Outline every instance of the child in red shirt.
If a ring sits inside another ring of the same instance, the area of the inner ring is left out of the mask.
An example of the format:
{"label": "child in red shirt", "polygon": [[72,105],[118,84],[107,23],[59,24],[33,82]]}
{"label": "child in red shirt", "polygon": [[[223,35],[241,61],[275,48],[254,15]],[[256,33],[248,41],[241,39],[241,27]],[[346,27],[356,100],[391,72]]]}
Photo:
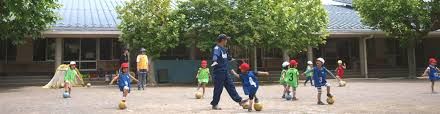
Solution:
{"label": "child in red shirt", "polygon": [[338,66],[336,70],[337,76],[338,77],[341,79],[343,78],[344,74],[344,69],[346,69],[346,64],[341,61],[343,60],[338,60]]}

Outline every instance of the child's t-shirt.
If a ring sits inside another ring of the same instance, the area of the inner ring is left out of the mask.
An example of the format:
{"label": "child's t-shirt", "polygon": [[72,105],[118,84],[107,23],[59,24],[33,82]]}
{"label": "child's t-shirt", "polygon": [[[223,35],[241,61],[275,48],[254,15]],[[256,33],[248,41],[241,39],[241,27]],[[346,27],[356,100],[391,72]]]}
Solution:
{"label": "child's t-shirt", "polygon": [[327,83],[326,81],[327,69],[324,67],[323,66],[320,70],[318,67],[314,67],[313,70],[313,78],[315,85],[315,87],[319,87],[323,86]]}
{"label": "child's t-shirt", "polygon": [[75,78],[77,74],[77,73],[75,69],[68,68],[68,70],[67,70],[65,75],[64,80],[69,82],[72,83],[73,83]]}
{"label": "child's t-shirt", "polygon": [[198,79],[209,79],[209,75],[210,73],[209,68],[199,68],[198,73]]}
{"label": "child's t-shirt", "polygon": [[285,75],[287,71],[288,70],[283,69],[280,76],[280,82],[286,82],[283,80],[283,76],[285,76]]}
{"label": "child's t-shirt", "polygon": [[124,73],[121,71],[119,71],[118,85],[121,87],[127,86],[130,87],[131,80],[130,79],[129,73]]}
{"label": "child's t-shirt", "polygon": [[298,79],[299,73],[297,69],[295,68],[289,68],[286,73],[285,78],[285,80],[287,83],[289,85],[296,88],[298,85]]}
{"label": "child's t-shirt", "polygon": [[437,67],[433,66],[434,65],[429,65],[427,69],[429,70],[429,74],[427,75],[429,75],[429,79],[432,80],[438,80],[440,77],[438,76],[438,72]]}
{"label": "child's t-shirt", "polygon": [[245,95],[254,94],[255,94],[258,89],[259,85],[259,83],[256,77],[256,75],[254,71],[248,71],[248,73],[247,74],[241,73],[239,74],[241,81],[242,79],[243,88]]}
{"label": "child's t-shirt", "polygon": [[337,75],[339,76],[343,76],[344,74],[344,69],[342,65],[339,65],[337,69]]}
{"label": "child's t-shirt", "polygon": [[311,72],[313,69],[313,67],[309,66],[307,66],[305,75],[307,76],[305,77],[312,77],[313,76],[313,72]]}

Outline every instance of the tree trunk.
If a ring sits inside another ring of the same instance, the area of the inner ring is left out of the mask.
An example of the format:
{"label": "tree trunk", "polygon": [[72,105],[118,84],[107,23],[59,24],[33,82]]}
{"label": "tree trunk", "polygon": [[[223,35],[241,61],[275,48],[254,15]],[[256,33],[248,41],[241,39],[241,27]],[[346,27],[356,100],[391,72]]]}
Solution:
{"label": "tree trunk", "polygon": [[149,72],[147,79],[148,79],[148,83],[147,84],[152,86],[156,86],[157,82],[156,83],[155,73],[153,57],[150,57],[149,59],[150,67],[149,71],[148,74]]}
{"label": "tree trunk", "polygon": [[415,39],[410,39],[407,50],[408,58],[408,68],[409,74],[408,78],[416,78],[416,71],[415,50],[416,44]]}
{"label": "tree trunk", "polygon": [[253,48],[252,46],[252,56],[251,54],[252,58],[251,56],[252,60],[251,58],[252,62],[250,63],[252,63],[251,67],[252,65],[252,70],[257,71],[257,49],[255,45]]}
{"label": "tree trunk", "polygon": [[290,59],[290,55],[289,57],[288,50],[286,49],[281,50],[283,51],[283,60],[285,61],[289,61]]}
{"label": "tree trunk", "polygon": [[193,41],[193,46],[192,44],[189,48],[190,53],[189,51],[190,56],[189,54],[190,60],[195,60],[196,59],[195,55],[196,57],[195,48],[196,50],[195,41]]}

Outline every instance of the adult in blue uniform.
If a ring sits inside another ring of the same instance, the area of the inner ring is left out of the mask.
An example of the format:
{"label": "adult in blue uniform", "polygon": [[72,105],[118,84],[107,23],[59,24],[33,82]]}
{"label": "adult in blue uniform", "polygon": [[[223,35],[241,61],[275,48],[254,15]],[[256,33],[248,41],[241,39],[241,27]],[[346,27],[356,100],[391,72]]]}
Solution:
{"label": "adult in blue uniform", "polygon": [[224,34],[220,34],[217,38],[217,45],[214,47],[213,52],[213,64],[211,65],[213,68],[213,74],[214,90],[213,99],[210,104],[212,105],[212,109],[217,110],[221,110],[221,109],[218,105],[222,92],[224,86],[231,98],[241,106],[242,104],[246,102],[246,100],[244,100],[239,96],[233,83],[231,78],[228,75],[228,63],[232,58],[229,57],[227,51],[225,47],[227,42],[227,40],[231,38]]}

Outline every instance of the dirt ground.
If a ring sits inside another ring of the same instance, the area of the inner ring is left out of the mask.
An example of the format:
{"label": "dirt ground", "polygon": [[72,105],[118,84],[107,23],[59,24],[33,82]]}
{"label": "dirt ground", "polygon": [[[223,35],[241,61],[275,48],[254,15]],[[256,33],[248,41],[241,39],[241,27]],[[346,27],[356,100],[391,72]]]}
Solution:
{"label": "dirt ground", "polygon": [[[128,109],[124,110],[117,109],[117,105],[121,98],[121,94],[116,86],[93,86],[90,88],[81,87],[73,88],[72,98],[66,99],[62,98],[63,89],[44,89],[40,87],[33,86],[27,87],[0,88],[0,113],[5,114],[80,114],[103,113],[101,114],[126,113],[160,113],[167,114],[197,113],[208,114],[217,113],[221,114],[228,113],[250,113],[240,107],[229,96],[224,89],[219,106],[224,109],[217,111],[211,109],[210,101],[212,100],[212,87],[207,87],[207,92],[204,99],[195,99],[194,95],[195,91],[195,87],[188,86],[176,87],[149,87],[144,91],[139,91],[134,86],[127,99]],[[335,104],[331,105],[316,105],[316,89],[309,85],[305,86],[301,85],[298,89],[297,96],[299,101],[287,101],[281,98],[282,86],[275,84],[267,84],[261,86],[257,94],[264,106],[263,112],[249,112],[252,113],[296,113],[300,114],[309,113],[332,113],[337,114],[346,113],[350,114],[365,113],[393,113],[397,114],[408,113],[440,113],[440,94],[432,94],[430,91],[430,83],[426,80],[347,80],[347,87],[332,87],[332,92],[335,96],[336,100]],[[237,86],[236,89],[243,98],[247,98],[243,93],[241,86]],[[436,86],[436,90],[440,92],[440,80]],[[336,85],[335,80],[331,80],[332,85]],[[323,99],[327,98],[324,93]]]}

